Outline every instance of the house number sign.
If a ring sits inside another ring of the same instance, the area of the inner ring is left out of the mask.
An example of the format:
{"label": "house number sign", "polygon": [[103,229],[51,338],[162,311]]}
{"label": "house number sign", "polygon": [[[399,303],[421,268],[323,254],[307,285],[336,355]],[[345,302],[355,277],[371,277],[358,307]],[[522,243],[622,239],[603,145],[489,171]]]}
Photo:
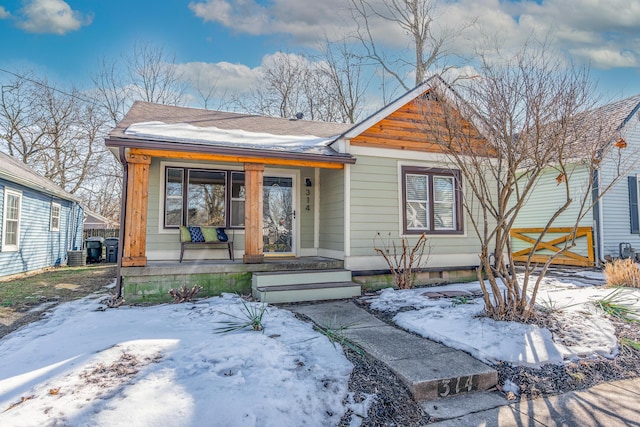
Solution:
{"label": "house number sign", "polygon": [[438,382],[438,394],[440,397],[444,397],[460,393],[461,392],[468,392],[473,390],[477,390],[478,386],[478,380],[477,376],[464,376],[451,379],[445,379]]}
{"label": "house number sign", "polygon": [[309,188],[305,189],[305,211],[310,211],[310,198],[311,192]]}

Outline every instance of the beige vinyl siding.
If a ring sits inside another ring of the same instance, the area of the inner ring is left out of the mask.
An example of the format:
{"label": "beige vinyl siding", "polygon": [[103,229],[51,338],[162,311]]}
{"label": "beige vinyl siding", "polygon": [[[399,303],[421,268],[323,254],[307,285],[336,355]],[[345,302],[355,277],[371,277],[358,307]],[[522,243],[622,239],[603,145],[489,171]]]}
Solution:
{"label": "beige vinyl siding", "polygon": [[[208,166],[200,162],[177,161],[169,159],[152,158],[149,175],[148,209],[147,218],[147,243],[146,248],[148,260],[175,260],[179,259],[180,245],[179,233],[177,229],[163,229],[163,214],[162,210],[163,202],[162,184],[164,179],[161,162],[168,162],[172,165],[177,165],[189,167],[215,168],[226,169],[232,165],[217,164]],[[244,230],[230,229],[226,231],[234,243],[235,252],[244,251]],[[211,253],[206,256],[225,258],[229,256],[223,251],[215,251],[221,254]]]}
{"label": "beige vinyl siding", "polygon": [[356,165],[351,167],[351,219],[351,256],[374,255],[374,239],[378,233],[385,238],[390,234],[394,237],[398,236],[399,230],[398,168],[396,159],[359,156]]}
{"label": "beige vinyl siding", "polygon": [[[151,260],[158,259],[153,253],[164,253],[171,251],[175,253],[175,259],[179,259],[180,243],[178,230],[165,230],[161,233],[158,231],[162,229],[162,214],[161,185],[163,178],[160,165],[161,159],[153,158],[149,169],[149,182],[147,224],[147,255]],[[159,259],[165,259],[168,257],[162,257]]]}
{"label": "beige vinyl siding", "polygon": [[[386,238],[399,239],[402,228],[401,210],[399,205],[402,201],[401,188],[399,184],[400,175],[400,165],[409,164],[413,166],[436,167],[447,167],[431,163],[411,162],[394,158],[359,156],[356,164],[351,169],[351,256],[376,256],[374,249],[374,238],[379,232],[381,237]],[[473,230],[465,212],[460,212],[464,217],[464,235],[433,235],[427,237],[431,255],[477,254],[480,248],[479,241]],[[410,243],[417,242],[417,236],[409,236]],[[456,265],[456,258],[452,257],[449,261],[451,266]]]}
{"label": "beige vinyl siding", "polygon": [[[314,201],[315,192],[317,188],[314,177],[314,168],[302,168],[300,171],[300,181],[298,184],[298,191],[299,209],[296,215],[299,219],[300,248],[314,248],[314,214],[315,210]],[[312,186],[306,188],[305,178],[310,178]],[[308,190],[309,194],[305,194]]]}
{"label": "beige vinyl siding", "polygon": [[338,251],[344,251],[344,170],[321,169],[320,174],[320,217],[319,248]]}
{"label": "beige vinyl siding", "polygon": [[[548,169],[539,179],[529,197],[519,213],[514,224],[514,228],[540,228],[545,227],[554,214],[566,201],[566,192],[564,183],[559,184],[557,179],[559,172],[554,169]],[[589,173],[588,168],[582,165],[576,165],[571,167],[568,179],[570,187],[572,202],[566,211],[561,214],[552,224],[551,227],[573,227],[581,214],[581,203],[587,191],[588,200],[585,206],[591,206],[591,194],[587,186]],[[576,247],[571,250],[583,256],[588,256],[586,239],[576,240]],[[592,228],[594,224],[592,211],[583,212],[583,216],[578,225]],[[517,252],[531,245],[521,240],[512,238],[512,251]],[[549,234],[545,241],[551,240],[561,235],[559,234]],[[551,251],[540,251],[541,254],[549,254]],[[533,238],[537,236],[526,234]]]}

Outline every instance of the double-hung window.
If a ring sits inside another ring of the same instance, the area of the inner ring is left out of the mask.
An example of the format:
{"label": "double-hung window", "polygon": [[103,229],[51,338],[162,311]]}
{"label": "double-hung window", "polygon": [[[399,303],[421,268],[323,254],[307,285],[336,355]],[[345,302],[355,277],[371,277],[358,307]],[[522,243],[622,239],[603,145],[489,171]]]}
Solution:
{"label": "double-hung window", "polygon": [[50,223],[50,231],[59,231],[60,226],[61,206],[59,203],[52,202],[51,204]]}
{"label": "double-hung window", "polygon": [[200,226],[233,227],[244,227],[244,205],[245,199],[244,172],[195,168],[165,167],[164,228],[176,228],[181,225]]}
{"label": "double-hung window", "polygon": [[459,234],[463,233],[461,196],[459,171],[443,169],[411,167],[402,167],[403,199],[403,226],[405,234]]}
{"label": "double-hung window", "polygon": [[19,239],[21,212],[22,193],[10,190],[5,188],[4,201],[2,237],[2,251],[17,251],[19,248]]}

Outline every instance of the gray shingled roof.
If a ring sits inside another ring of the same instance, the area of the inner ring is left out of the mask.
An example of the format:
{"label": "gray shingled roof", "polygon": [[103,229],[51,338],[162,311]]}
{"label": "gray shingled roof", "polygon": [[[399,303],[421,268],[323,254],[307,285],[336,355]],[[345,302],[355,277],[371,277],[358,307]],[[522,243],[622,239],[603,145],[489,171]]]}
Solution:
{"label": "gray shingled roof", "polygon": [[327,138],[340,135],[353,126],[349,124],[303,120],[294,120],[256,115],[216,111],[185,107],[172,106],[136,101],[121,122],[108,135],[115,138],[124,138],[128,137],[124,132],[130,124],[153,121],[160,121],[168,124],[185,123],[200,127],[215,127],[228,130],[242,130],[250,132],[258,132],[279,135],[301,136],[312,135],[319,137]]}
{"label": "gray shingled roof", "polygon": [[48,179],[38,174],[25,164],[7,154],[0,152],[0,177],[8,181],[16,183],[60,198],[66,200],[78,202],[81,201],[77,197],[67,192],[57,185]]}
{"label": "gray shingled roof", "polygon": [[293,148],[285,144],[257,147],[246,144],[221,141],[213,142],[209,141],[168,138],[145,135],[138,136],[127,133],[127,128],[133,124],[149,122],[161,122],[167,124],[184,124],[205,128],[209,127],[225,130],[239,130],[247,132],[295,137],[312,136],[320,138],[336,138],[353,126],[348,124],[302,120],[294,120],[255,115],[225,112],[193,108],[172,106],[136,101],[123,119],[109,134],[105,143],[111,147],[121,146],[170,149],[176,149],[179,143],[180,150],[203,151],[212,151],[231,154],[246,153],[274,157],[308,158],[332,160],[343,163],[354,163],[353,157],[345,153],[340,153],[327,145],[322,145]]}
{"label": "gray shingled roof", "polygon": [[627,122],[638,110],[640,106],[640,94],[604,105],[593,111],[598,114],[602,114],[605,119],[617,127],[617,130],[621,130]]}

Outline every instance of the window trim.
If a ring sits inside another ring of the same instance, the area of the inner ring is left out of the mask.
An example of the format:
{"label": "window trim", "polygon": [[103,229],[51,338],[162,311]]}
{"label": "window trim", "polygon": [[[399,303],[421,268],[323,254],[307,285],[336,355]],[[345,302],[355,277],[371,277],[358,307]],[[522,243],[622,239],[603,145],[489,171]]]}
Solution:
{"label": "window trim", "polygon": [[[4,200],[2,224],[3,224],[1,241],[2,243],[0,250],[4,252],[14,252],[19,251],[20,247],[20,230],[22,209],[22,200],[23,194],[19,191],[10,189],[5,187],[4,196]],[[6,244],[7,216],[7,206],[8,196],[13,196],[18,198],[18,213],[16,235],[16,244]]]}
{"label": "window trim", "polygon": [[233,173],[244,173],[245,170],[228,168],[216,166],[209,167],[197,164],[189,165],[183,164],[163,163],[161,168],[162,178],[162,182],[160,206],[160,215],[162,218],[160,222],[160,233],[170,231],[178,230],[179,226],[166,224],[167,192],[167,170],[172,169],[182,169],[182,183],[183,187],[182,198],[182,214],[181,225],[186,225],[188,218],[188,197],[189,175],[191,171],[221,172],[225,174],[225,223],[222,227],[227,229],[244,230],[245,226],[233,226],[231,223],[231,193],[232,177]]}
{"label": "window trim", "polygon": [[[462,194],[461,175],[459,170],[453,170],[441,168],[412,166],[401,166],[401,193],[400,198],[402,217],[402,232],[406,235],[419,235],[423,233],[430,235],[462,235],[465,233],[464,228],[464,215],[462,203]],[[429,189],[428,194],[429,229],[425,230],[412,229],[408,229],[407,224],[407,216],[406,212],[407,194],[406,175],[424,175],[428,176],[428,185]],[[454,221],[455,229],[445,230],[434,230],[434,216],[433,216],[435,201],[433,194],[433,176],[440,176],[449,178],[453,177],[454,187]]]}
{"label": "window trim", "polygon": [[[50,219],[50,231],[55,232],[59,232],[60,230],[61,212],[61,203],[51,202]],[[54,226],[54,219],[57,219],[57,226]],[[54,215],[54,211],[57,207],[57,215],[58,216]]]}

